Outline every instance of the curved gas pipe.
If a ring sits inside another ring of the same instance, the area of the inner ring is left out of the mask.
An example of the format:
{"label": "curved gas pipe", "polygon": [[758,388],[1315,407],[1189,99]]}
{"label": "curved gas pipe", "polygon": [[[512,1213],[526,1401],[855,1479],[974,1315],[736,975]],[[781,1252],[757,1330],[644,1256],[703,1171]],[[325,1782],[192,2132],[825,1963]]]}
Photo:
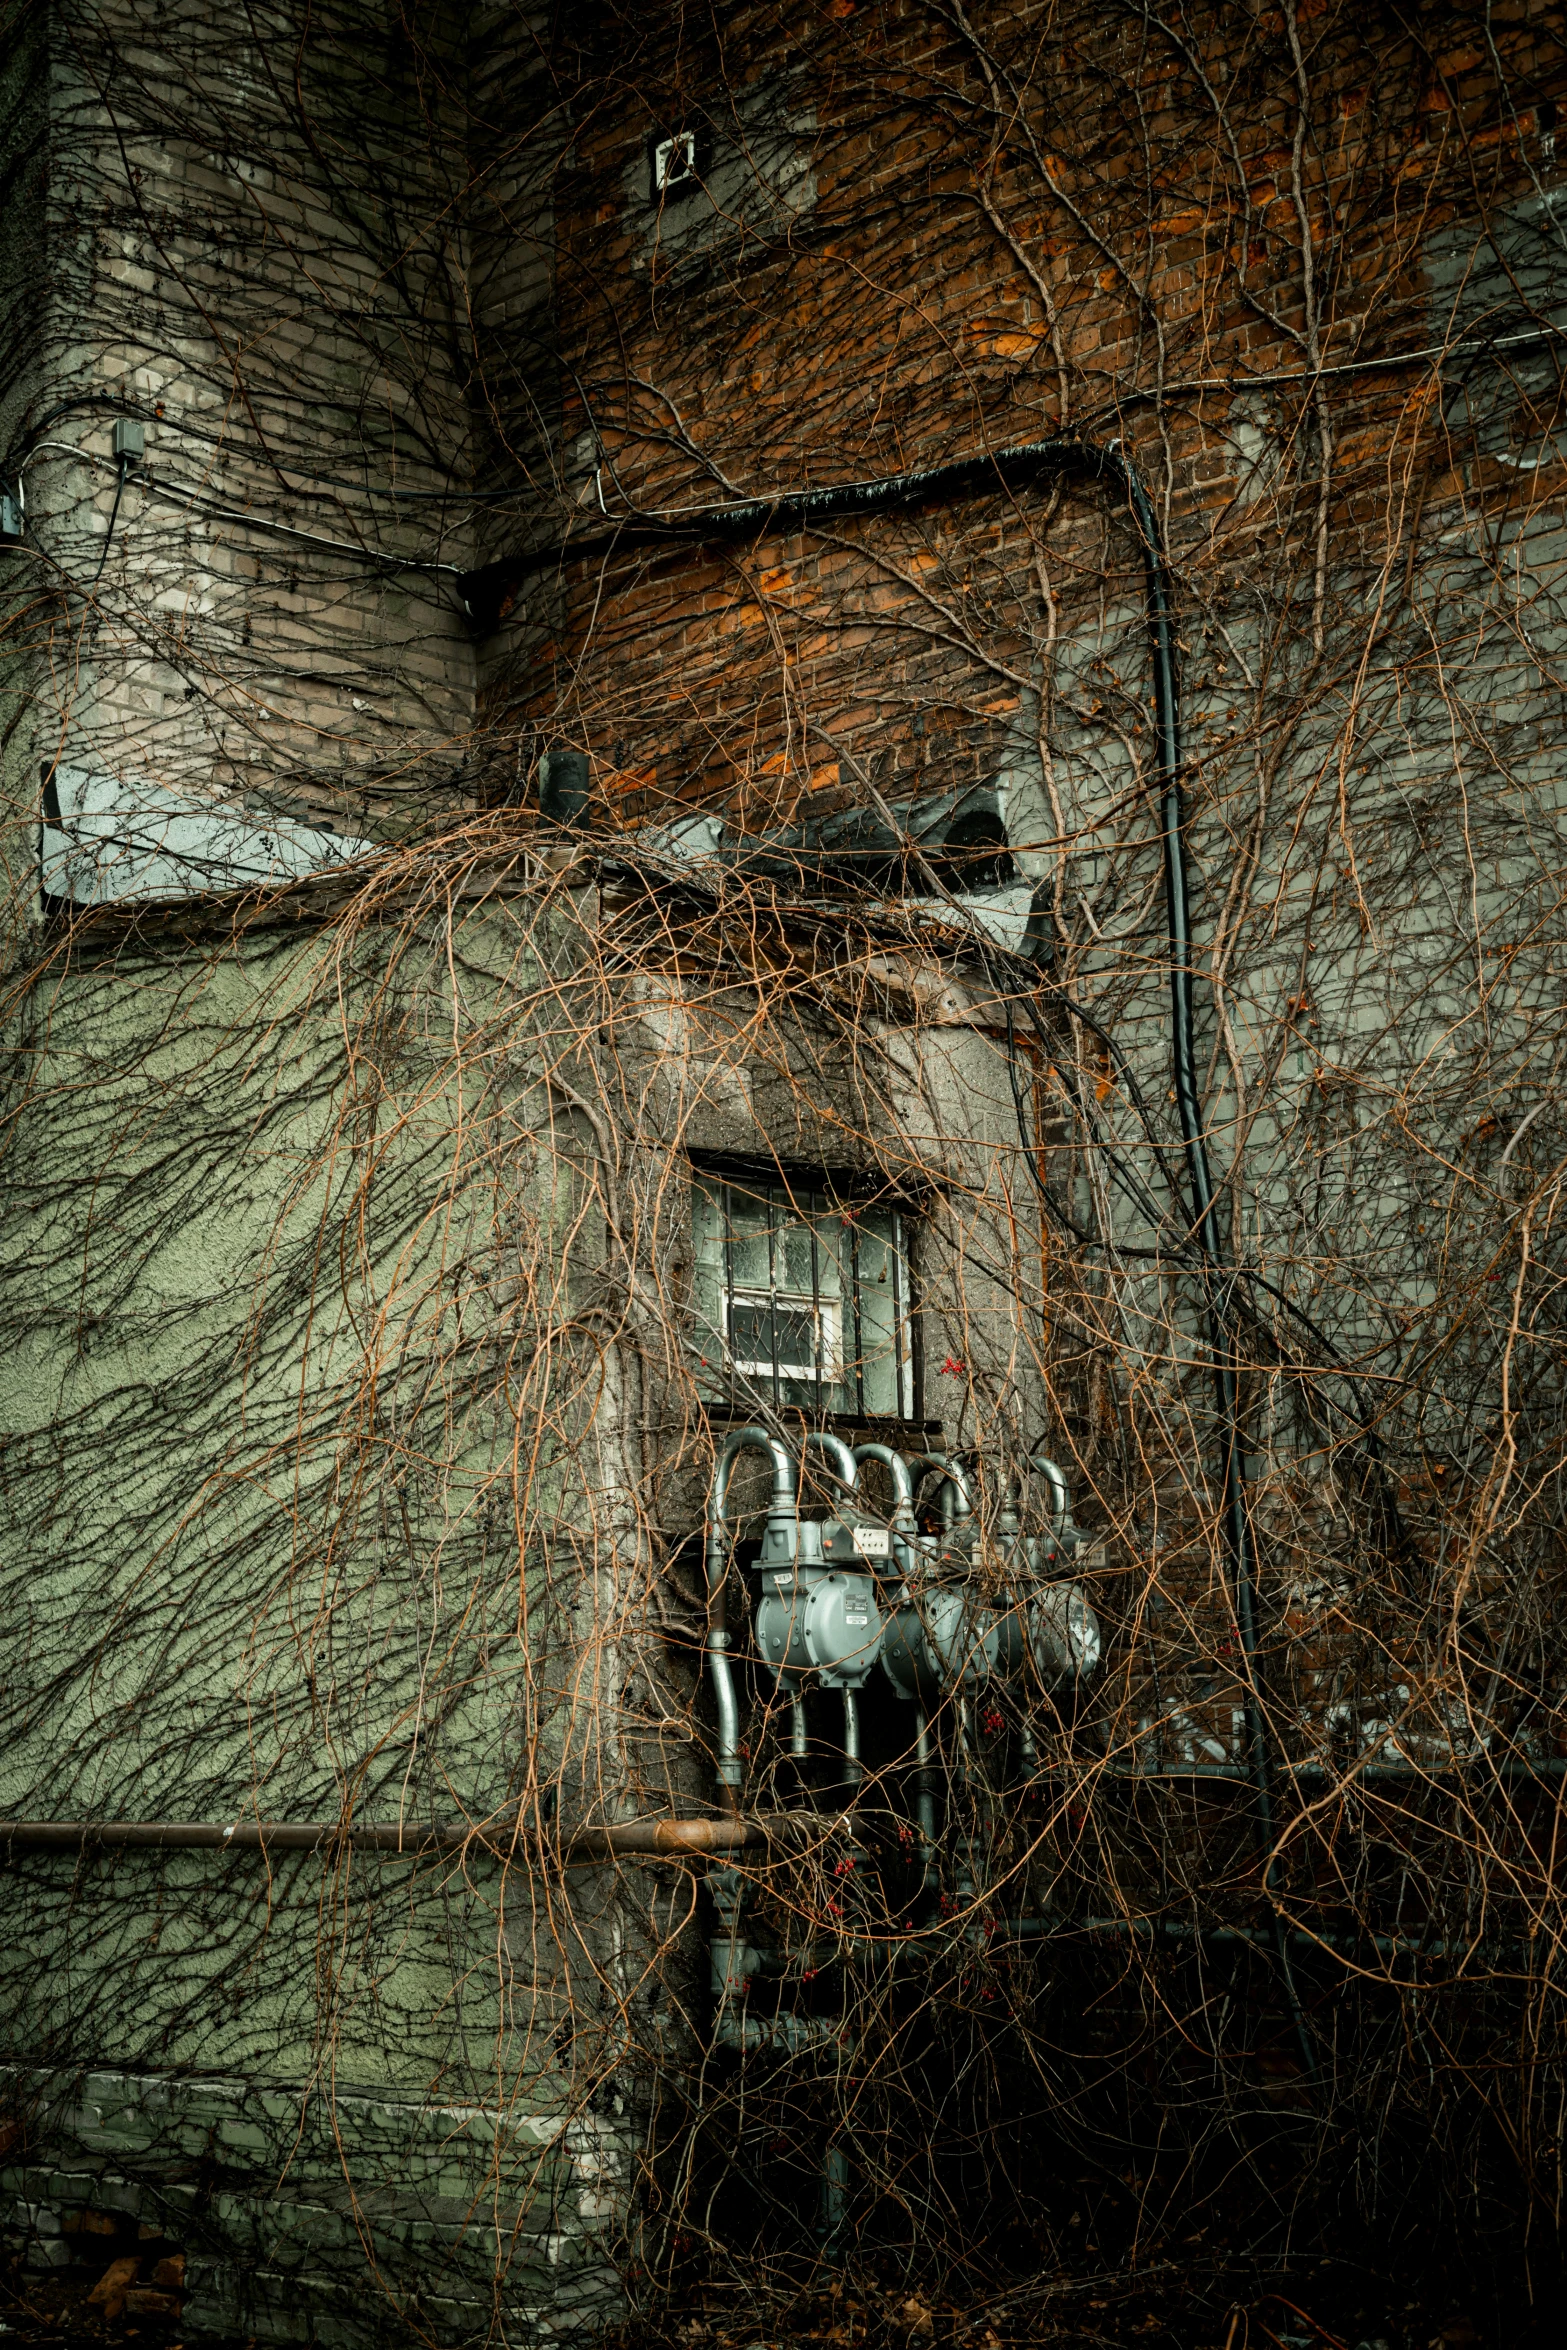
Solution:
{"label": "curved gas pipe", "polygon": [[[851,1791],[857,1791],[863,1778],[856,1689],[845,1686],[840,1693],[843,1700],[845,1781]],[[825,1431],[808,1430],[804,1439],[807,1447],[814,1446],[833,1459],[846,1493],[852,1495],[857,1488],[858,1468],[856,1453],[843,1438]],[[807,1750],[806,1719],[803,1695],[795,1695],[793,1707],[792,1755],[804,1755]]]}
{"label": "curved gas pipe", "polygon": [[919,1453],[902,1456],[911,1472],[926,1467],[937,1469],[944,1473],[940,1494],[944,1529],[950,1532],[959,1520],[974,1517],[973,1499],[966,1472],[953,1457],[939,1453]]}
{"label": "curved gas pipe", "polygon": [[[893,1552],[906,1577],[915,1573],[918,1559],[918,1532],[914,1509],[915,1481],[910,1458],[881,1443],[868,1441],[855,1447],[855,1461],[877,1460],[889,1470],[895,1492],[891,1532]],[[935,1803],[928,1725],[924,1707],[918,1704],[915,1711],[916,1815],[921,1848],[922,1890],[932,1893],[937,1885]],[[943,1497],[956,1487],[942,1486]]]}
{"label": "curved gas pipe", "polygon": [[[965,1470],[952,1456],[931,1453],[904,1456],[910,1472],[927,1467],[942,1472],[941,1501],[944,1527],[949,1541],[961,1521],[974,1518],[973,1499]],[[924,1707],[916,1707],[917,1808],[921,1838],[926,1850],[925,1876],[927,1888],[934,1882],[935,1810],[931,1786],[929,1732]],[[1030,1456],[1030,1466],[1047,1480],[1051,1496],[1051,1533],[1059,1549],[1071,1527],[1070,1492],[1064,1472],[1045,1456]],[[1019,1546],[1021,1531],[1015,1498],[1010,1493],[1001,1510],[998,1532],[1003,1553],[1010,1559]],[[1025,1762],[1035,1761],[1031,1729],[1025,1720],[1021,1745]],[[966,1707],[960,1700],[960,1727],[967,1732]]]}
{"label": "curved gas pipe", "polygon": [[843,1438],[825,1431],[808,1430],[805,1435],[805,1443],[827,1453],[836,1463],[840,1479],[847,1491],[852,1493],[857,1487],[858,1474],[856,1453]]}
{"label": "curved gas pipe", "polygon": [[917,1553],[917,1526],[914,1513],[914,1482],[908,1458],[882,1442],[866,1441],[854,1447],[852,1456],[857,1466],[869,1460],[877,1461],[888,1469],[894,1487],[894,1506],[891,1526],[892,1548],[899,1561],[911,1569]]}
{"label": "curved gas pipe", "polygon": [[783,1443],[763,1428],[753,1425],[731,1432],[717,1456],[709,1492],[706,1540],[707,1619],[706,1654],[718,1708],[718,1756],[716,1770],[724,1802],[733,1810],[742,1776],[739,1755],[739,1711],[728,1657],[729,1637],[726,1623],[725,1586],[730,1550],[725,1511],[733,1463],[744,1450],[759,1450],[771,1457],[773,1474],[769,1523],[782,1520],[792,1531],[798,1524],[798,1484],[793,1459]]}
{"label": "curved gas pipe", "polygon": [[1052,1496],[1052,1531],[1058,1541],[1065,1533],[1071,1521],[1069,1488],[1064,1473],[1054,1462],[1043,1456],[1030,1456],[1029,1465],[1043,1476],[1050,1488]]}
{"label": "curved gas pipe", "polygon": [[[910,1571],[917,1565],[917,1528],[914,1520],[913,1503],[917,1472],[925,1467],[941,1471],[943,1480],[939,1490],[944,1530],[950,1540],[960,1521],[974,1519],[973,1498],[966,1471],[954,1458],[940,1452],[891,1456],[901,1461],[907,1491],[898,1496],[905,1506],[910,1530],[907,1543]],[[915,1704],[916,1815],[922,1851],[922,1891],[932,1894],[938,1885],[937,1846],[934,1781],[928,1718],[923,1704]],[[877,1447],[873,1457],[888,1458],[888,1448]],[[872,1448],[859,1448],[869,1455]]]}

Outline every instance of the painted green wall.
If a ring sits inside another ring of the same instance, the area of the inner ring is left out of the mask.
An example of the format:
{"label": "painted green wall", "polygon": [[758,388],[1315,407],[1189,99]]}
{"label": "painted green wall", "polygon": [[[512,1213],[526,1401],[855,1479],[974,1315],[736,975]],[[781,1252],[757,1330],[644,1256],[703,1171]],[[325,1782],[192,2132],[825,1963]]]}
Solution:
{"label": "painted green wall", "polygon": [[[565,1739],[571,1685],[540,1537],[560,1515],[559,1453],[579,1425],[568,1344],[553,1399],[519,1298],[570,1303],[567,1228],[583,1204],[518,1041],[539,969],[526,917],[180,933],[55,960],[23,996],[11,1028],[4,1216],[13,1241],[0,1283],[0,1583],[10,1644],[0,1802],[11,1817],[476,1820],[525,1796]],[[553,2036],[567,2009],[560,1892],[482,1856],[422,1863],[311,1855],[28,1854],[7,1875],[1,1973],[14,2098],[36,2158],[10,2180],[23,2201],[53,2210],[135,2190],[193,2236],[210,2322],[297,2333],[305,2320],[280,2284],[260,2290],[246,2243],[368,2228],[390,2282],[438,2236],[476,2294],[492,2269],[544,2269],[505,2292],[559,2297],[561,2259],[605,2283],[590,2243],[615,2202],[602,2188],[607,2119],[584,2111]],[[193,2159],[212,2176],[194,2218],[178,2210]]]}

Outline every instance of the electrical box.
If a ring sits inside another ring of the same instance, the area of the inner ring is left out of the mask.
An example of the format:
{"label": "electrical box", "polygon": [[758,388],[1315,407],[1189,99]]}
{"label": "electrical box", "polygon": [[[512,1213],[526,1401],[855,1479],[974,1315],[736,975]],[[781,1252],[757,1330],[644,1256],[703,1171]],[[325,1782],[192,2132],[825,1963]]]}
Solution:
{"label": "electrical box", "polygon": [[144,460],[146,440],[145,426],[138,420],[122,418],[115,421],[112,431],[112,454],[129,468],[138,465]]}
{"label": "electrical box", "polygon": [[25,543],[24,515],[20,491],[7,481],[0,481],[0,546],[16,546]]}

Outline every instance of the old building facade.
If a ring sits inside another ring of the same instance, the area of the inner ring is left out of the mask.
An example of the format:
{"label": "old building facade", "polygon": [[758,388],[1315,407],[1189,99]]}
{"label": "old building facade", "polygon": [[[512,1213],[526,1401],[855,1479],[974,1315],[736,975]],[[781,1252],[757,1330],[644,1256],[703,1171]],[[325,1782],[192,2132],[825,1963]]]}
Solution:
{"label": "old building facade", "polygon": [[1560,1159],[1561,33],[1558,11],[877,6],[729,10],[163,6],[15,8],[4,71],[3,585],[9,1055],[5,1413],[11,2233],[38,2292],[123,2264],[108,2302],[187,2336],[569,2335],[715,2278],[768,2308],[829,2272],[938,2281],[1071,2259],[1070,2203],[1156,2244],[1245,2150],[1257,2257],[1324,2226],[1410,2240],[1431,2144],[1490,2228],[1556,2205],[1560,1418],[1554,1239]]}

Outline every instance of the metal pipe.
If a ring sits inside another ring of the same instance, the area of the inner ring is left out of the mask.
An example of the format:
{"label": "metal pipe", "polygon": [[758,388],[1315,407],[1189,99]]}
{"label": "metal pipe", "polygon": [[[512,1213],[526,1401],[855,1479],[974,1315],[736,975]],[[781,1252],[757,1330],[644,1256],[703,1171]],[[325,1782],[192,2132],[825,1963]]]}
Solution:
{"label": "metal pipe", "polygon": [[844,1686],[841,1692],[843,1701],[844,1733],[845,1783],[853,1790],[857,1790],[863,1779],[863,1766],[861,1755],[857,1692],[852,1686]]}
{"label": "metal pipe", "polygon": [[973,1502],[966,1472],[961,1465],[949,1456],[938,1452],[904,1455],[910,1470],[928,1467],[942,1471],[941,1502],[944,1527],[950,1532],[958,1519],[973,1517]]}
{"label": "metal pipe", "polygon": [[1058,1540],[1064,1533],[1070,1518],[1070,1499],[1067,1481],[1063,1471],[1045,1456],[1030,1456],[1030,1466],[1044,1476],[1052,1491],[1052,1531]]}
{"label": "metal pipe", "polygon": [[[1063,436],[1018,445],[891,476],[806,490],[790,490],[721,506],[608,516],[606,527],[552,541],[461,575],[459,586],[467,612],[481,634],[498,626],[509,594],[528,576],[554,571],[562,562],[596,561],[645,548],[678,549],[788,533],[820,523],[932,501],[987,495],[1066,475],[1109,476],[1125,483],[1132,469],[1117,443],[1106,446]],[[642,575],[628,568],[627,579]]]}
{"label": "metal pipe", "polygon": [[916,1792],[916,1812],[922,1851],[922,1890],[928,1893],[934,1889],[936,1882],[935,1849],[936,1845],[935,1803],[928,1718],[924,1707],[919,1705],[915,1713]]}
{"label": "metal pipe", "polygon": [[707,1820],[657,1819],[579,1827],[556,1843],[520,1822],[447,1823],[235,1822],[44,1820],[0,1821],[0,1848],[69,1852],[89,1850],[189,1850],[286,1852],[344,1850],[409,1857],[474,1851],[531,1865],[588,1865],[622,1856],[689,1858],[764,1846],[781,1834],[807,1825],[826,1833],[837,1823],[824,1814],[804,1813]]}
{"label": "metal pipe", "polygon": [[832,1433],[816,1430],[807,1430],[805,1437],[806,1445],[824,1451],[834,1462],[845,1488],[852,1493],[857,1485],[857,1464],[855,1452],[844,1439]]}
{"label": "metal pipe", "polygon": [[757,2017],[745,2014],[728,2005],[721,2009],[714,2030],[713,2047],[729,2052],[791,2058],[816,2050],[837,2050],[841,2055],[849,2036],[842,2021],[827,2017],[801,2016],[785,2011],[769,2016]]}
{"label": "metal pipe", "polygon": [[773,1463],[772,1499],[768,1520],[784,1519],[792,1526],[798,1523],[798,1485],[792,1456],[781,1441],[758,1425],[732,1431],[717,1455],[709,1492],[706,1550],[707,1614],[706,1653],[719,1713],[716,1773],[725,1799],[732,1805],[741,1780],[738,1703],[727,1654],[729,1639],[725,1616],[725,1585],[730,1553],[725,1511],[734,1460],[747,1449],[765,1452]]}
{"label": "metal pipe", "polygon": [[854,1446],[852,1456],[857,1466],[868,1460],[878,1461],[889,1469],[894,1489],[894,1525],[906,1524],[911,1535],[916,1531],[913,1512],[914,1484],[907,1458],[888,1445],[877,1441],[867,1441]]}
{"label": "metal pipe", "polygon": [[847,2154],[840,2143],[830,2141],[824,2153],[820,2185],[818,2233],[824,2260],[833,2261],[838,2257],[840,2241],[847,2218],[849,2197],[849,2166]]}
{"label": "metal pipe", "polygon": [[895,1491],[891,1532],[894,1553],[906,1574],[913,1569],[918,1530],[914,1510],[914,1480],[906,1458],[889,1445],[872,1440],[854,1446],[853,1456],[857,1465],[873,1459],[888,1468]]}
{"label": "metal pipe", "polygon": [[[1180,1942],[1235,1943],[1270,1951],[1275,1941],[1271,1929],[1235,1923],[1204,1925],[1185,1920],[1139,1917],[1090,1917],[1086,1918],[1012,1917],[989,1921],[989,1940],[1062,1939],[1078,1936],[1099,1938],[1164,1939]],[[1294,1948],[1354,1952],[1367,1949],[1381,1956],[1476,1957],[1488,1950],[1527,1948],[1525,1936],[1423,1939],[1419,1936],[1290,1928],[1289,1937]]]}
{"label": "metal pipe", "polygon": [[791,1729],[790,1750],[791,1758],[800,1762],[808,1757],[808,1726],[804,1695],[796,1695],[791,1702]]}

